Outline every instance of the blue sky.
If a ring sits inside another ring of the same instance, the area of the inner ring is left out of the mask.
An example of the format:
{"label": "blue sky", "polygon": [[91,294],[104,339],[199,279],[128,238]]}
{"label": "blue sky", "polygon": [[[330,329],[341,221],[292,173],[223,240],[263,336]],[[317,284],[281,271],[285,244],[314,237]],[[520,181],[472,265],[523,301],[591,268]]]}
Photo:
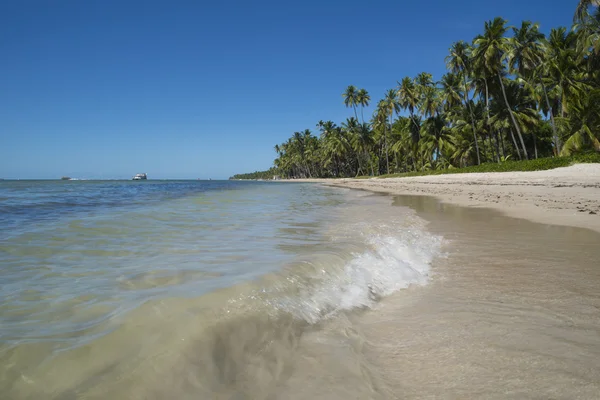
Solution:
{"label": "blue sky", "polygon": [[452,41],[469,40],[482,31],[484,21],[500,15],[515,25],[526,18],[540,23],[543,31],[559,25],[569,26],[577,0],[516,0],[492,1],[470,0],[391,1],[320,0],[288,1],[221,1],[5,0],[0,5],[0,178],[55,178],[65,175],[86,178],[127,178],[138,172],[147,172],[150,178],[226,178],[235,173],[269,168],[275,155],[272,147],[288,138],[295,130],[314,129],[317,121],[331,119],[338,123],[352,114],[342,103],[341,93],[349,83],[368,89],[374,102],[404,76],[413,76],[422,71],[432,72],[437,80],[444,71],[444,58]]}

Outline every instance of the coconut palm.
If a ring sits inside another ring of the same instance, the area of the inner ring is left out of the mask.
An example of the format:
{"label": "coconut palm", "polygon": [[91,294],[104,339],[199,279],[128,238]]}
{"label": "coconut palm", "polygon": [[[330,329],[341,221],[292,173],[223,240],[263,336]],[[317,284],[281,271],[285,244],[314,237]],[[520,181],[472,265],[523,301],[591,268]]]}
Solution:
{"label": "coconut palm", "polygon": [[477,165],[481,163],[473,113],[469,99],[469,85],[467,81],[467,77],[470,73],[471,55],[471,49],[469,45],[463,41],[458,41],[453,44],[450,49],[450,55],[446,57],[446,64],[449,70],[454,73],[462,76],[464,85],[463,92],[465,104],[468,108],[471,115],[472,132],[473,134],[477,158]]}
{"label": "coconut palm", "polygon": [[545,64],[545,77],[550,95],[555,100],[555,106],[560,109],[559,113],[561,118],[565,118],[567,112],[570,107],[570,101],[580,96],[586,90],[590,90],[590,85],[584,81],[583,72],[578,64],[575,50],[576,36],[573,32],[567,32],[566,28],[561,27],[556,29],[551,30],[547,43],[546,50],[547,58]]}
{"label": "coconut palm", "polygon": [[[400,104],[398,98],[397,91],[393,89],[389,89],[386,93],[382,104],[385,115],[389,118],[389,125],[391,129],[394,112],[395,113],[399,113],[401,109]],[[387,174],[389,174],[389,156],[387,140],[387,134],[384,138],[384,142],[386,153],[386,166]]]}
{"label": "coconut palm", "polygon": [[575,101],[570,103],[569,118],[560,118],[559,122],[565,125],[565,130],[572,133],[565,141],[561,155],[570,155],[577,151],[588,149],[590,148],[600,152],[600,110],[597,105],[600,104],[600,89],[595,89],[586,93]]}
{"label": "coconut palm", "polygon": [[[512,114],[525,133],[530,133],[533,140],[533,147],[535,158],[537,158],[538,149],[537,148],[537,139],[535,133],[541,122],[540,115],[537,110],[535,103],[527,90],[514,81],[510,81],[506,86],[506,93],[512,108]],[[498,131],[510,132],[511,122],[510,115],[502,103],[496,101],[492,103],[492,114],[491,121],[492,127]]]}
{"label": "coconut palm", "polygon": [[398,92],[397,90],[400,105],[402,108],[409,111],[411,119],[414,123],[414,110],[418,107],[419,103],[419,93],[416,86],[415,82],[409,77],[404,77],[401,82],[398,82]]}
{"label": "coconut palm", "polygon": [[442,94],[441,92],[443,103],[444,111],[448,112],[455,108],[460,107],[462,101],[461,84],[460,77],[456,74],[451,72],[444,75],[441,80],[440,83]]}
{"label": "coconut palm", "polygon": [[347,107],[351,107],[353,108],[356,119],[358,120],[357,114],[356,107],[358,104],[358,91],[356,87],[352,85],[349,85],[346,89],[342,96],[344,99],[344,103]]}
{"label": "coconut palm", "polygon": [[474,42],[476,46],[474,55],[482,67],[491,75],[496,75],[501,88],[506,107],[509,112],[512,121],[519,138],[526,158],[528,158],[527,152],[520,128],[512,113],[510,105],[507,98],[502,74],[504,70],[503,62],[509,47],[509,42],[505,35],[507,31],[506,22],[503,18],[498,17],[491,21],[486,21],[483,35],[479,35]]}
{"label": "coconut palm", "polygon": [[356,98],[357,102],[357,104],[361,106],[361,116],[362,124],[364,124],[364,107],[368,106],[371,99],[366,89],[362,89],[358,90]]}
{"label": "coconut palm", "polygon": [[359,121],[352,117],[347,119],[342,125],[343,132],[345,133],[345,138],[349,145],[349,151],[354,151],[358,167],[356,174],[357,176],[361,173],[362,169],[362,164],[360,158],[360,154],[358,150],[354,144],[356,140],[360,126]]}
{"label": "coconut palm", "polygon": [[431,74],[426,72],[420,72],[415,79],[418,88],[422,89],[421,90],[434,85],[434,83],[433,78]]}
{"label": "coconut palm", "polygon": [[514,37],[510,39],[510,46],[508,55],[509,65],[512,71],[518,74],[523,79],[529,82],[530,91],[535,95],[535,87],[531,84],[534,80],[541,85],[543,95],[550,118],[556,151],[560,152],[560,145],[553,114],[546,87],[542,78],[541,71],[542,64],[544,60],[544,47],[545,37],[539,30],[539,24],[535,24],[530,21],[523,21],[520,28],[513,28]]}
{"label": "coconut palm", "polygon": [[600,0],[579,0],[579,2],[576,8],[575,14],[574,17],[574,22],[580,21],[584,19],[589,12],[590,7],[594,6],[599,8],[600,4]]}
{"label": "coconut palm", "polygon": [[363,123],[356,128],[356,133],[353,137],[353,146],[358,155],[362,153],[363,158],[367,161],[370,167],[371,171],[371,175],[374,176],[374,171],[373,166],[370,159],[369,151],[374,144],[374,138],[370,129],[369,124]]}

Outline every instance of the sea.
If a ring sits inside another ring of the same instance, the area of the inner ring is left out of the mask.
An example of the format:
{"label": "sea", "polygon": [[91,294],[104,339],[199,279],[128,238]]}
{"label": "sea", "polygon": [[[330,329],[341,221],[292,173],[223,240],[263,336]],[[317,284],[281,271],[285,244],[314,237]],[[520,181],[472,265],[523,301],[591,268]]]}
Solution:
{"label": "sea", "polygon": [[150,399],[260,399],[599,399],[600,385],[600,233],[574,227],[540,224],[508,217],[489,209],[457,207],[426,196],[393,196],[312,183],[255,181],[0,181],[0,400]]}
{"label": "sea", "polygon": [[[296,387],[283,387],[302,375],[301,388],[312,373],[346,382],[322,387],[324,391],[337,390],[337,398],[361,393],[368,398],[379,395],[351,333],[347,315],[375,308],[381,298],[414,285],[426,285],[430,278],[430,262],[439,254],[443,237],[426,232],[426,222],[408,208],[392,208],[387,197],[306,183],[223,181],[6,181],[0,182],[0,390],[4,398],[245,398],[289,398],[299,394]],[[298,366],[317,350],[316,365]],[[302,344],[308,336],[313,345]]]}

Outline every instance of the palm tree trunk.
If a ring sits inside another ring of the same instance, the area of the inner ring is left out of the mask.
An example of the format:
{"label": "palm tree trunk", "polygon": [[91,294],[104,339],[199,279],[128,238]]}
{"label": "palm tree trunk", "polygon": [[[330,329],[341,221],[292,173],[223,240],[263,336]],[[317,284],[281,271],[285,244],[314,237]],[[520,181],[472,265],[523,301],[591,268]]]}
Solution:
{"label": "palm tree trunk", "polygon": [[521,154],[515,138],[514,133],[512,129],[510,129],[511,136],[513,141],[513,143],[518,154],[519,160],[522,160]]}
{"label": "palm tree trunk", "polygon": [[358,165],[358,167],[356,175],[357,177],[362,172],[364,173],[361,162],[360,157],[360,153],[361,152],[357,151],[355,152]]}
{"label": "palm tree trunk", "polygon": [[412,111],[410,111],[410,118],[413,123],[417,129],[418,130],[420,130],[420,128],[415,119],[414,118],[414,112]]}
{"label": "palm tree trunk", "polygon": [[364,154],[366,157],[366,158],[368,161],[371,168],[371,176],[374,176],[374,172],[373,165],[371,161],[371,159],[368,152],[366,148],[364,148]]}
{"label": "palm tree trunk", "polygon": [[[485,79],[484,77],[485,86],[486,100],[486,118],[488,130],[488,135],[491,153],[494,155],[494,148],[492,142],[491,135],[492,137],[492,131],[490,121],[489,97],[489,90],[486,77]],[[500,162],[499,158],[496,158],[496,162]]]}
{"label": "palm tree trunk", "polygon": [[[492,159],[496,158],[493,156],[495,155],[491,132],[488,132],[488,141],[490,152],[492,155]],[[496,160],[496,162],[499,162],[499,160]]]}
{"label": "palm tree trunk", "polygon": [[[388,152],[387,133],[387,128],[386,126],[385,135],[385,141],[386,159],[386,166],[387,174],[389,174],[389,159]],[[390,129],[391,131],[392,121],[392,115],[390,115]]]}
{"label": "palm tree trunk", "polygon": [[358,121],[357,113],[356,109],[356,105],[353,105],[353,107],[355,115],[356,121]]}
{"label": "palm tree trunk", "polygon": [[417,159],[417,151],[415,147],[412,152],[413,170],[416,171],[418,170],[416,161]]}
{"label": "palm tree trunk", "polygon": [[[539,79],[542,86],[547,107],[549,111],[552,129],[553,131],[553,136],[555,148],[555,157],[560,153],[560,140],[558,136],[555,123],[553,110],[550,104],[549,98],[548,97],[547,90],[542,78],[538,75]],[[536,157],[537,159],[537,154]]]}
{"label": "palm tree trunk", "polygon": [[502,152],[502,155],[506,161],[506,153],[504,141],[504,139],[500,134],[500,140]]}
{"label": "palm tree trunk", "polygon": [[463,77],[465,88],[465,102],[469,110],[471,118],[471,123],[472,127],[475,146],[477,157],[477,165],[481,164],[479,149],[478,144],[476,132],[474,121],[474,116],[468,97],[466,74],[463,73]]}
{"label": "palm tree trunk", "polygon": [[505,89],[502,78],[500,73],[499,71],[497,75],[500,82],[502,91],[506,106],[514,126],[515,126],[516,131],[523,149],[523,154],[524,152],[525,159],[528,159],[528,156],[525,144],[519,127],[514,116],[511,108],[510,107],[506,94]]}
{"label": "palm tree trunk", "polygon": [[494,132],[494,136],[496,144],[496,147],[497,157],[499,161],[501,158],[500,153],[499,136],[499,134],[496,130],[496,132]]}

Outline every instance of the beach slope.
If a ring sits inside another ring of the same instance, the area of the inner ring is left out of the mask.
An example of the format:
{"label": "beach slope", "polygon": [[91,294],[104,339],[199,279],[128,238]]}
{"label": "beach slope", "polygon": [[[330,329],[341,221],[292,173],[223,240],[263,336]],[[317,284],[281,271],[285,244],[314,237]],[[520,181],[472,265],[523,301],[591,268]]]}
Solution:
{"label": "beach slope", "polygon": [[373,179],[343,179],[326,181],[329,185],[403,195],[424,195],[437,197],[441,201],[460,205],[493,208],[501,211],[509,216],[523,218],[542,223],[582,227],[595,230],[600,232],[600,164],[577,164],[573,166],[544,171],[522,172],[454,174],[414,177]]}

